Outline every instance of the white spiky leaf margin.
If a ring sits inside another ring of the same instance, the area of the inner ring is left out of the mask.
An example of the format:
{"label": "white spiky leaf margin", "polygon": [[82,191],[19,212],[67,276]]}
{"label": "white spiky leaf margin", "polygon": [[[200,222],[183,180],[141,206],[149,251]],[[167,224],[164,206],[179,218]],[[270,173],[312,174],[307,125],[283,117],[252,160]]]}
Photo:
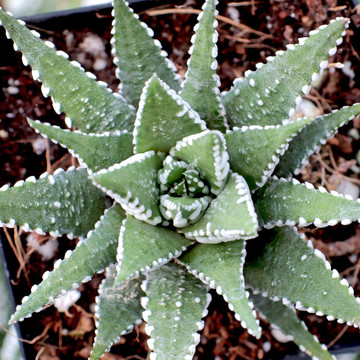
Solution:
{"label": "white spiky leaf margin", "polygon": [[164,160],[162,169],[158,172],[158,181],[160,185],[162,190],[166,191],[169,185],[175,182],[186,170],[190,169],[190,165],[183,161],[177,161],[172,157],[168,155]]}
{"label": "white spiky leaf margin", "polygon": [[60,169],[56,170],[53,175],[46,173],[42,174],[38,180],[33,175],[24,181],[20,179],[11,189],[7,184],[0,188],[0,225],[12,228],[17,225],[25,231],[34,231],[40,234],[50,233],[51,236],[59,236],[65,234],[71,238],[75,236],[85,237],[104,212],[106,205],[105,194],[95,187],[88,178],[86,169],[80,168],[70,168],[66,171]]}
{"label": "white spiky leaf margin", "polygon": [[146,83],[141,94],[138,111],[136,117],[133,133],[134,153],[140,153],[152,150],[168,153],[171,148],[180,140],[185,137],[206,130],[206,125],[204,121],[200,119],[199,115],[172,89],[154,73]]}
{"label": "white spiky leaf margin", "polygon": [[135,325],[140,325],[142,322],[142,313],[143,309],[140,300],[145,294],[141,288],[141,284],[142,280],[138,278],[132,279],[120,284],[116,284],[116,271],[115,266],[110,266],[106,271],[106,277],[102,282],[99,288],[99,294],[96,298],[96,305],[95,309],[96,325],[94,344],[89,360],[99,360],[104,354],[110,350],[111,346],[119,341],[121,336],[132,331]]}
{"label": "white spiky leaf margin", "polygon": [[177,257],[193,243],[186,239],[181,235],[169,229],[162,227],[156,227],[139,220],[131,216],[127,216],[127,218],[123,220],[120,232],[117,253],[117,271],[116,282],[120,283],[131,277],[137,276],[141,273],[144,273],[167,263],[172,259]]}
{"label": "white spiky leaf margin", "polygon": [[203,216],[195,223],[180,230],[188,239],[196,239],[198,242],[215,244],[221,242],[232,241],[240,239],[250,239],[257,236],[258,223],[257,218],[249,189],[243,177],[236,173],[231,173],[225,186],[219,195],[213,200]]}
{"label": "white spiky leaf margin", "polygon": [[143,318],[146,322],[145,331],[150,337],[148,341],[148,346],[152,352],[149,357],[150,360],[189,360],[193,359],[196,347],[200,340],[200,334],[197,332],[203,329],[204,323],[201,319],[208,314],[207,308],[211,300],[211,296],[207,293],[208,287],[192,275],[183,267],[174,263],[170,263],[160,268],[148,273],[142,287],[147,296],[141,299],[141,303],[145,310],[143,313]]}
{"label": "white spiky leaf margin", "polygon": [[93,133],[91,134],[84,133],[78,130],[71,131],[67,129],[62,129],[58,126],[28,119],[29,124],[33,127],[36,132],[46,138],[50,138],[54,143],[58,143],[65,148],[75,157],[79,160],[81,166],[88,168],[92,172],[107,168],[128,158],[133,155],[132,134],[127,131],[115,131],[98,134]]}
{"label": "white spiky leaf margin", "polygon": [[113,3],[114,8],[113,13],[114,18],[112,31],[113,37],[111,41],[113,46],[112,51],[114,58],[114,62],[117,67],[116,76],[121,80],[120,89],[133,105],[137,107],[144,84],[155,72],[173,89],[177,92],[180,90],[180,76],[175,73],[176,69],[175,65],[167,58],[167,53],[163,50],[159,41],[153,38],[154,32],[145,23],[140,21],[138,15],[133,13],[127,2],[122,0],[114,0]]}
{"label": "white spiky leaf margin", "polygon": [[254,125],[250,126],[245,126],[228,131],[225,136],[231,169],[240,174],[245,178],[251,190],[253,191],[264,185],[273,172],[281,157],[287,150],[291,141],[303,127],[310,123],[312,119],[304,118],[280,125],[268,125],[263,127]]}
{"label": "white spiky leaf margin", "polygon": [[127,213],[141,220],[153,225],[159,224],[162,220],[158,206],[159,198],[159,190],[157,182],[157,176],[163,160],[163,154],[152,151],[147,152],[134,155],[126,160],[107,169],[103,169],[96,173],[90,175],[94,185],[98,187],[120,204]]}
{"label": "white spiky leaf margin", "polygon": [[106,83],[95,80],[96,76],[84,70],[78,62],[68,60],[69,56],[64,51],[56,51],[54,44],[49,41],[42,41],[36,31],[27,29],[24,22],[16,19],[10,14],[0,9],[0,21],[6,29],[6,35],[14,41],[14,48],[23,54],[22,59],[25,66],[30,65],[34,79],[42,82],[42,92],[45,97],[51,96],[56,113],[65,112],[67,116],[67,125],[74,125],[84,132],[99,132],[113,130],[132,130],[134,118],[134,108],[128,105],[124,98],[119,93],[113,93]]}
{"label": "white spiky leaf margin", "polygon": [[286,338],[294,342],[299,346],[300,350],[311,356],[313,360],[317,360],[321,359],[326,360],[333,360],[336,358],[328,352],[326,345],[320,344],[318,338],[309,332],[305,323],[298,318],[292,305],[286,305],[279,301],[274,301],[267,297],[265,297],[259,294],[255,294],[251,293],[250,298],[254,303],[256,308],[263,318],[270,322],[272,327],[276,327]]}
{"label": "white spiky leaf margin", "polygon": [[176,144],[170,151],[170,155],[185,162],[198,171],[203,179],[206,180],[210,188],[211,193],[218,195],[226,184],[227,179],[230,167],[229,164],[229,156],[227,152],[226,143],[224,136],[222,133],[216,130],[206,130],[200,133],[186,137],[176,143]]}
{"label": "white spiky leaf margin", "polygon": [[306,242],[292,227],[274,228],[272,233],[267,233],[261,253],[257,248],[258,255],[246,262],[244,269],[245,282],[255,293],[259,293],[276,301],[282,300],[286,306],[293,302],[298,310],[303,310],[321,316],[326,315],[328,320],[336,320],[340,323],[346,323],[355,327],[360,326],[360,304],[354,296],[354,291],[345,279],[339,280],[339,273],[335,270],[331,270],[331,265],[320,251],[313,248],[311,241]]}
{"label": "white spiky leaf margin", "polygon": [[182,228],[196,222],[203,214],[212,199],[208,197],[192,198],[187,196],[177,197],[175,196],[173,197],[167,194],[160,196],[160,204],[159,208],[164,218],[168,220],[172,220],[173,224],[176,228]]}
{"label": "white spiky leaf margin", "polygon": [[318,30],[311,31],[309,38],[300,38],[297,45],[289,44],[286,51],[279,50],[274,57],[268,57],[266,64],[261,63],[257,64],[256,71],[249,70],[245,72],[245,79],[235,79],[233,88],[221,97],[226,110],[228,122],[231,126],[260,125],[277,125],[293,116],[303,94],[307,95],[310,90],[310,83],[317,80],[322,72],[327,66],[327,59],[336,53],[337,46],[341,44],[345,31],[348,26],[349,19],[341,18],[336,18],[327,25],[320,26]]}
{"label": "white spiky leaf margin", "polygon": [[360,111],[360,104],[355,104],[350,107],[346,106],[329,114],[317,117],[310,123],[306,125],[290,143],[288,149],[280,159],[280,161],[275,170],[275,174],[280,177],[289,177],[293,174],[298,175],[301,169],[308,164],[309,157],[320,150],[321,145],[325,144],[327,140],[333,137],[337,133],[338,129],[359,115]]}
{"label": "white spiky leaf margin", "polygon": [[185,75],[185,79],[182,85],[181,95],[184,100],[188,101],[191,107],[200,114],[200,117],[205,120],[209,129],[218,130],[224,132],[228,127],[225,118],[225,110],[221,102],[219,89],[220,83],[219,77],[216,73],[218,63],[216,59],[218,52],[217,46],[218,34],[216,30],[218,23],[215,17],[219,12],[216,10],[217,0],[207,0],[202,7],[203,11],[198,17],[198,22],[194,29],[195,33],[191,39],[192,45],[189,50],[190,57],[188,60],[188,69]]}
{"label": "white spiky leaf margin", "polygon": [[342,195],[334,191],[328,192],[325,188],[321,186],[317,189],[310,183],[306,182],[303,184],[296,179],[288,180],[281,178],[272,177],[263,188],[260,189],[255,205],[256,211],[259,217],[259,222],[262,227],[269,228],[286,225],[293,226],[295,225],[306,226],[313,224],[318,227],[334,226],[338,223],[345,225],[349,224],[360,219],[360,199],[355,200],[349,195]]}
{"label": "white spiky leaf margin", "polygon": [[94,229],[90,231],[85,239],[79,242],[73,251],[69,250],[66,252],[63,260],[60,259],[55,262],[54,269],[50,272],[46,271],[43,275],[43,281],[38,285],[34,285],[31,290],[31,294],[22,299],[22,305],[19,305],[15,313],[11,318],[10,322],[21,321],[26,317],[30,317],[33,312],[38,312],[42,310],[43,306],[53,303],[58,296],[66,294],[69,290],[78,288],[80,284],[89,281],[95,273],[101,272],[112,263],[116,263],[116,254],[120,229],[119,223],[125,218],[125,214],[119,205],[105,211],[104,215],[100,219],[95,225]]}
{"label": "white spiky leaf margin", "polygon": [[210,287],[215,289],[218,294],[222,296],[227,303],[230,310],[235,312],[235,316],[236,320],[240,321],[243,328],[247,329],[249,333],[257,338],[261,337],[261,329],[259,322],[256,318],[256,313],[254,309],[253,303],[249,301],[249,294],[245,289],[245,285],[243,273],[243,267],[246,255],[245,245],[245,241],[240,240],[213,245],[211,244],[199,244],[179,258],[179,261],[185,265],[188,271]]}

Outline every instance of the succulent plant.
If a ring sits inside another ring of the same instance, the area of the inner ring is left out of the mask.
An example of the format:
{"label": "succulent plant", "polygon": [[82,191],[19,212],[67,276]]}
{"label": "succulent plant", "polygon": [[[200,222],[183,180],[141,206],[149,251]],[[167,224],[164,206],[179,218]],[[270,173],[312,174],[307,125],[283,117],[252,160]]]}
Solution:
{"label": "succulent plant", "polygon": [[[30,125],[38,132],[67,148],[83,166],[17,182],[14,187],[3,186],[0,193],[0,220],[2,225],[58,235],[81,238],[75,250],[66,252],[64,260],[57,260],[51,273],[45,272],[41,283],[32,287],[31,294],[22,300],[10,322],[20,321],[106,268],[106,275],[100,287],[96,305],[97,329],[91,359],[99,359],[121,336],[144,319],[151,359],[192,359],[200,336],[210,299],[208,291],[212,287],[224,298],[235,317],[252,336],[260,337],[261,331],[255,308],[271,323],[292,339],[304,351],[316,359],[332,359],[325,346],[312,337],[295,313],[296,308],[358,327],[360,320],[360,306],[353,290],[318,250],[297,231],[295,226],[348,224],[360,218],[360,202],[309,183],[302,184],[292,177],[337,129],[360,113],[360,105],[356,104],[317,118],[293,118],[303,94],[308,94],[311,84],[327,66],[327,57],[335,54],[348,25],[348,19],[338,18],[312,32],[310,38],[301,38],[298,45],[288,45],[286,51],[278,51],[276,55],[235,81],[230,91],[220,94],[217,61],[216,0],[206,0],[192,39],[187,72],[183,83],[152,32],[122,0],[115,0],[112,45],[120,85],[118,92],[113,92],[61,51],[56,51],[52,43],[39,39],[39,34],[26,28],[23,22],[0,10],[0,19],[15,47],[22,52],[24,65],[31,65],[34,79],[42,82],[43,96],[51,96],[55,111],[65,111],[68,130],[31,120]],[[248,241],[256,245],[246,254]]]}

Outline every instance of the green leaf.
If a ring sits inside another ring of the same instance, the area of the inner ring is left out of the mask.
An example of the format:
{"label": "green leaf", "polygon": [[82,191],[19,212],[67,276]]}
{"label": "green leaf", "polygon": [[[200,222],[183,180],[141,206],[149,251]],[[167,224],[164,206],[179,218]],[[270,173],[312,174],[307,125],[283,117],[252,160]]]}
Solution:
{"label": "green leaf", "polygon": [[224,186],[227,180],[229,169],[228,154],[226,150],[226,143],[223,134],[218,131],[214,131],[206,130],[201,133],[189,136],[179,141],[170,151],[170,155],[183,161],[189,164],[200,173],[201,177],[206,180],[210,187],[210,191],[214,194],[219,194]]}
{"label": "green leaf", "polygon": [[142,321],[142,313],[143,309],[140,302],[141,297],[146,294],[140,288],[141,283],[140,279],[132,279],[117,285],[115,280],[116,274],[115,265],[107,269],[106,277],[101,284],[99,290],[99,295],[96,299],[97,304],[96,311],[97,323],[96,321],[97,333],[94,342],[94,346],[90,356],[90,360],[98,360],[103,356],[105,352],[109,351],[111,346],[119,341],[121,335],[128,333],[133,329],[133,325],[139,325]]}
{"label": "green leaf", "polygon": [[261,334],[261,330],[252,304],[248,301],[249,294],[244,287],[243,267],[245,260],[246,253],[245,248],[245,241],[240,240],[226,243],[214,244],[199,244],[194,247],[188,252],[181,256],[179,260],[183,263],[192,274],[201,280],[212,288],[215,288],[218,293],[223,296],[230,309],[235,312],[235,318],[240,321],[243,327],[248,329],[249,333],[259,338]]}
{"label": "green leaf", "polygon": [[55,298],[73,288],[78,288],[80,283],[88,281],[96,273],[103,270],[112,263],[116,263],[116,254],[121,221],[125,218],[124,213],[120,206],[115,206],[106,211],[104,215],[96,225],[94,230],[90,231],[86,239],[78,243],[77,247],[73,251],[69,250],[65,255],[65,259],[56,261],[53,272],[45,272],[43,276],[43,280],[38,286],[36,285],[32,288],[30,296],[24,298],[21,306],[12,317],[10,321],[19,321],[36,311],[40,310],[45,305],[53,302]]}
{"label": "green leaf", "polygon": [[336,110],[329,114],[315,118],[312,122],[306,125],[290,143],[288,149],[280,159],[280,161],[275,170],[275,175],[283,177],[287,177],[292,175],[292,173],[298,174],[300,169],[307,164],[309,156],[319,151],[320,145],[324,143],[337,132],[337,129],[341,127],[360,113],[360,104],[356,104],[350,107],[344,107],[338,111]]}
{"label": "green leaf", "polygon": [[[185,171],[191,167],[186,163],[182,161],[178,161],[174,160],[174,158],[170,156],[167,156],[163,162],[163,167],[159,170],[158,179],[159,183],[162,185],[170,185],[174,183],[175,181],[179,180]],[[168,186],[165,186],[166,190],[167,190]]]}
{"label": "green leaf", "polygon": [[134,216],[138,219],[149,223],[155,225],[161,222],[160,212],[158,207],[159,199],[159,191],[157,183],[157,176],[163,160],[163,156],[152,151],[144,153],[137,154],[122,162],[114,165],[108,169],[104,169],[90,176],[96,186],[100,188],[117,201],[123,207],[125,211]]}
{"label": "green leaf", "polygon": [[[187,272],[185,268],[175,264],[168,264],[147,274],[147,279],[144,285],[147,296],[142,299],[142,304],[146,309],[143,314],[143,318],[147,323],[145,329],[146,333],[152,338],[148,340],[148,345],[155,355],[157,360],[166,360],[170,359],[175,360],[192,359],[196,346],[200,340],[200,335],[196,332],[202,330],[204,324],[201,318],[206,316],[207,312],[206,308],[211,298],[207,293],[207,286]],[[150,359],[156,358],[152,354]]]}
{"label": "green leaf", "polygon": [[319,250],[313,250],[311,241],[307,244],[294,229],[287,227],[277,228],[271,233],[266,233],[266,238],[264,248],[255,258],[247,260],[244,268],[245,282],[256,292],[261,292],[275,300],[283,299],[283,302],[287,304],[291,302],[296,303],[296,308],[321,315],[327,315],[329,320],[340,319],[337,321],[356,325],[360,325],[360,305],[353,295],[353,290],[344,279],[339,282],[339,274],[336,270],[330,271],[331,266]]}
{"label": "green leaf", "polygon": [[284,179],[279,179],[271,178],[265,186],[259,191],[255,205],[256,211],[259,217],[260,225],[269,228],[286,224],[291,226],[296,225],[305,226],[312,224],[318,227],[332,226],[340,222],[344,225],[349,225],[351,222],[360,220],[360,201],[354,201],[351,197],[341,195],[334,191],[328,193],[326,189],[322,187],[315,189],[313,185],[309,183],[301,184],[295,179],[288,181]]}
{"label": "green leaf", "polygon": [[167,153],[177,142],[186,136],[198,133],[206,129],[206,125],[199,117],[179,95],[166,84],[160,80],[155,73],[146,83],[141,97],[134,130],[134,152],[139,153],[151,150],[160,151]]}
{"label": "green leaf", "polygon": [[58,112],[63,111],[68,115],[67,125],[74,125],[84,132],[88,133],[112,130],[133,130],[134,111],[120,95],[108,91],[107,84],[94,81],[94,74],[86,73],[79,63],[67,61],[68,55],[61,51],[56,51],[53,44],[48,41],[44,42],[39,38],[39,34],[26,28],[22,21],[18,21],[0,9],[0,20],[6,29],[8,34],[13,40],[16,47],[23,55],[23,61],[25,65],[30,64],[32,68],[32,73],[35,80],[43,81],[42,91],[45,97],[49,95],[53,98],[54,109]]}
{"label": "green leaf", "polygon": [[16,224],[26,231],[33,230],[41,234],[48,232],[55,237],[62,234],[85,237],[88,231],[92,229],[94,225],[103,214],[106,206],[105,201],[105,194],[91,184],[88,178],[86,169],[71,169],[66,172],[60,169],[52,175],[44,174],[38,181],[33,177],[28,178],[25,182],[19,181],[13,188],[2,187],[0,193],[0,224],[5,226],[12,227]]}
{"label": "green leaf", "polygon": [[131,216],[127,216],[122,225],[120,234],[118,252],[117,258],[118,262],[118,274],[116,280],[119,283],[134,275],[138,276],[140,272],[148,271],[149,269],[163,264],[180,255],[192,242],[186,239],[182,236],[174,231],[163,227],[156,227],[138,220]]}
{"label": "green leaf", "polygon": [[281,125],[260,127],[256,126],[237,128],[225,135],[231,169],[244,176],[251,190],[255,190],[258,187],[262,187],[272,173],[280,158],[288,148],[288,144],[298,131],[311,121],[311,119],[301,119],[296,121]]}
{"label": "green leaf", "polygon": [[189,196],[194,197],[198,196],[202,194],[208,194],[209,190],[207,186],[202,182],[201,177],[198,171],[194,169],[189,169],[184,172],[184,178],[186,181]]}
{"label": "green leaf", "polygon": [[195,34],[191,40],[193,45],[188,52],[191,56],[188,63],[188,70],[186,74],[181,93],[182,98],[189,103],[192,108],[199,113],[200,117],[205,120],[209,129],[218,130],[224,132],[227,127],[225,121],[225,110],[220,100],[220,93],[218,88],[220,84],[219,76],[216,74],[217,64],[216,58],[218,52],[216,42],[217,44],[218,34],[215,28],[218,24],[215,18],[217,14],[216,6],[218,2],[217,0],[207,0],[203,6],[203,11],[198,18],[199,23],[195,27]]}
{"label": "green leaf", "polygon": [[199,242],[206,243],[214,243],[253,238],[257,236],[257,231],[258,225],[257,218],[248,187],[244,179],[236,173],[232,173],[226,185],[222,191],[211,203],[203,217],[194,224],[180,230],[185,236],[191,239],[195,239]]}
{"label": "green leaf", "polygon": [[46,137],[50,137],[53,142],[58,143],[62,146],[68,149],[71,154],[79,159],[80,163],[93,171],[98,171],[102,169],[107,168],[128,158],[133,155],[132,134],[126,131],[120,132],[118,131],[109,133],[97,134],[88,134],[77,131],[64,130],[59,127],[37,121],[33,121],[29,119],[29,123],[36,131]]}
{"label": "green leaf", "polygon": [[171,196],[167,194],[160,197],[160,210],[165,219],[173,221],[173,225],[177,228],[181,228],[193,223],[197,221],[201,217],[212,199],[208,197],[194,198],[186,196],[179,197]]}
{"label": "green leaf", "polygon": [[114,62],[118,67],[117,75],[121,81],[121,90],[134,106],[137,106],[139,101],[141,92],[146,81],[156,72],[162,80],[166,82],[169,86],[177,92],[180,90],[179,76],[174,73],[176,69],[172,62],[166,58],[167,53],[161,50],[161,45],[159,41],[152,38],[153,32],[146,24],[139,21],[139,17],[128,7],[126,2],[122,0],[114,0],[113,47],[115,58]]}
{"label": "green leaf", "polygon": [[268,298],[260,295],[251,294],[251,300],[254,302],[257,309],[272,325],[280,329],[282,333],[297,344],[299,348],[313,358],[325,360],[335,360],[327,350],[326,346],[319,343],[319,342],[307,329],[305,323],[299,320],[294,309],[289,307],[278,301],[275,302]]}
{"label": "green leaf", "polygon": [[332,20],[329,25],[323,25],[317,30],[312,32],[310,37],[300,39],[297,45],[289,44],[286,51],[278,51],[275,57],[267,57],[267,64],[258,64],[255,72],[249,71],[245,73],[245,79],[237,79],[234,83],[234,87],[222,97],[230,126],[257,125],[277,125],[292,117],[299,102],[302,94],[308,94],[309,84],[319,78],[319,74],[326,68],[328,56],[335,54],[337,45],[342,42],[341,36],[345,35],[345,30],[348,25],[348,19],[339,18],[336,20]]}

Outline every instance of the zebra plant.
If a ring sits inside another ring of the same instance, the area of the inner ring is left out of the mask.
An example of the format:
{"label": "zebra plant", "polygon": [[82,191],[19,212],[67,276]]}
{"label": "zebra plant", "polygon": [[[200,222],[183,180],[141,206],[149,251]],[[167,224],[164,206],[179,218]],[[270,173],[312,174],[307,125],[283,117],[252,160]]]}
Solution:
{"label": "zebra plant", "polygon": [[[25,27],[23,22],[2,11],[0,19],[16,49],[22,52],[24,65],[31,65],[34,79],[42,82],[43,96],[51,96],[55,111],[67,113],[66,124],[72,131],[30,120],[30,125],[38,132],[67,148],[80,161],[81,167],[45,174],[37,180],[32,177],[0,190],[0,224],[9,227],[20,226],[23,230],[81,238],[75,250],[66,252],[64,260],[56,260],[53,272],[45,272],[41,283],[32,287],[30,295],[24,298],[10,321],[19,322],[105,269],[106,273],[96,301],[96,335],[90,359],[99,359],[122,335],[144,319],[151,359],[192,359],[199,341],[210,298],[208,291],[213,288],[224,298],[235,317],[250,334],[259,339],[261,330],[255,309],[315,359],[332,359],[325,346],[312,336],[296,315],[295,308],[357,327],[360,322],[360,306],[353,290],[317,249],[299,235],[295,227],[313,224],[318,227],[349,224],[360,219],[360,202],[309,183],[302,184],[291,177],[319,147],[343,125],[360,113],[360,105],[353,105],[321,117],[294,119],[295,108],[327,65],[328,56],[334,55],[348,25],[348,19],[338,17],[287,48],[235,81],[231,91],[220,94],[217,61],[216,0],[206,0],[191,42],[188,70],[183,83],[152,32],[122,0],[114,0],[112,46],[120,86],[118,92],[113,92],[62,51],[56,51],[52,43],[40,40],[38,33]],[[247,241],[256,242],[255,249],[246,254]]]}

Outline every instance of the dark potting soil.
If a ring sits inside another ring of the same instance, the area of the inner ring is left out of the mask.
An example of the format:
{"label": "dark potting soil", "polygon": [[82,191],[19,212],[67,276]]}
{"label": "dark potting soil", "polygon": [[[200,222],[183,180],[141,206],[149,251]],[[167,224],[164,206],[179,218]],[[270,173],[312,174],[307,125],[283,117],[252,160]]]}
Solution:
{"label": "dark potting soil", "polygon": [[[321,87],[312,89],[307,99],[316,107],[310,111],[321,113],[360,101],[360,18],[351,1],[323,0],[306,0],[284,1],[280,0],[254,1],[220,1],[219,11],[225,18],[219,20],[219,72],[223,90],[228,89],[235,77],[242,76],[247,69],[254,69],[257,62],[262,61],[290,43],[295,43],[299,37],[307,36],[309,31],[337,16],[351,17],[352,23],[337,54],[330,59],[329,68],[321,79]],[[64,116],[55,114],[49,99],[42,97],[39,84],[32,80],[30,67],[24,67],[19,54],[0,60],[0,185],[13,184],[32,175],[37,177],[45,171],[53,171],[59,167],[65,168],[77,163],[67,151],[36,134],[28,125],[26,117],[64,126]],[[94,302],[101,275],[96,275],[92,281],[80,287],[83,296],[67,313],[58,313],[52,306],[22,323],[22,338],[34,344],[26,344],[31,359],[49,360],[62,359],[88,359],[94,337]],[[220,296],[213,293],[213,299],[195,358],[200,360],[277,359],[297,351],[295,344],[279,342],[276,335],[265,321],[261,321],[264,332],[260,340],[253,339],[241,326]],[[97,13],[97,28],[92,28],[93,22],[84,27],[68,24],[66,30],[58,33],[50,27],[45,28],[40,24],[31,26],[58,47],[68,53],[71,59],[79,61],[87,71],[95,73],[99,79],[108,83],[114,91],[118,85],[110,53],[110,40],[111,18],[108,10]],[[330,190],[338,188],[340,183],[360,187],[358,155],[360,121],[356,119],[325,145],[319,155],[313,156],[308,164],[298,178],[325,186]],[[2,232],[2,239],[7,252],[14,294],[18,303],[30,292],[31,285],[39,283],[44,272],[51,269],[55,260],[63,257],[67,249],[75,247],[76,241],[61,237],[53,258],[44,261],[35,248],[54,240],[49,237],[33,235],[33,241],[29,241],[29,235],[16,229]],[[191,9],[200,9],[201,1],[189,0],[180,7],[169,6],[140,14],[142,18],[151,27],[181,74],[185,73],[189,41],[196,18]],[[316,230],[310,228],[302,230],[350,283],[359,297],[360,290],[360,231],[357,223],[346,227],[340,226]],[[358,330],[302,312],[300,316],[324,344],[348,343],[359,338]],[[148,352],[143,324],[121,340],[104,359],[146,359]]]}

